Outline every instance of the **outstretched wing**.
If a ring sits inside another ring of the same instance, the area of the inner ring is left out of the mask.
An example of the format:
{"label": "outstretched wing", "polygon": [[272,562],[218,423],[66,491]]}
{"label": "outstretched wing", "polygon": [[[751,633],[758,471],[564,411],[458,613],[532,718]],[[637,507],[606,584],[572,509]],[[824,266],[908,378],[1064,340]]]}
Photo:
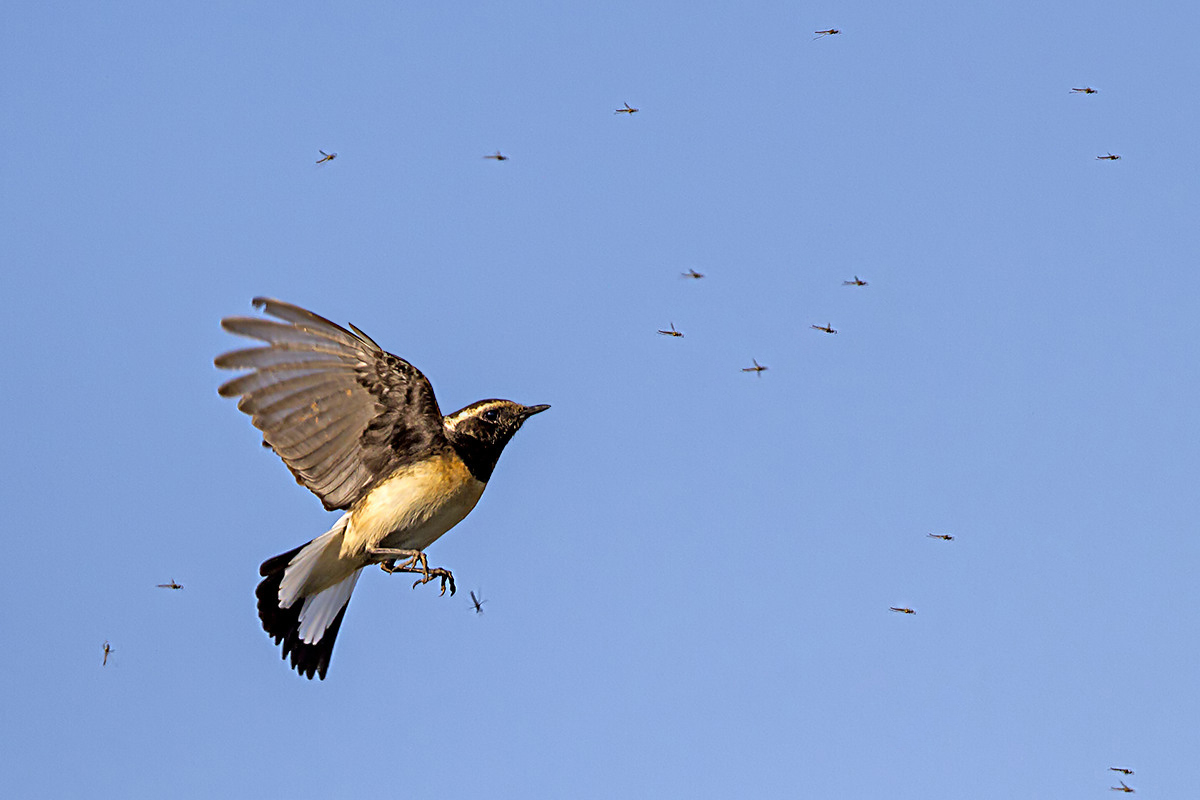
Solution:
{"label": "outstretched wing", "polygon": [[399,357],[386,352],[351,324],[352,332],[307,310],[273,299],[255,298],[252,304],[283,322],[261,318],[233,317],[222,320],[222,327],[233,333],[266,342],[267,346],[229,352],[214,359],[218,368],[252,370],[223,384],[218,391],[221,396],[240,397],[238,408],[252,417],[253,424],[263,432],[263,442],[280,456],[299,482],[316,494],[328,510],[349,508],[367,489],[405,463],[448,447],[442,417],[430,383],[420,371]]}

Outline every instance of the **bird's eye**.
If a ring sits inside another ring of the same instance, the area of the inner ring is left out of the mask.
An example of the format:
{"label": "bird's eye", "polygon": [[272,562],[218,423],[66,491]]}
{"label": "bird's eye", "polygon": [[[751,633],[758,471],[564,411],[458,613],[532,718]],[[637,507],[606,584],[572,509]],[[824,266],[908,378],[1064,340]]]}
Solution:
{"label": "bird's eye", "polygon": [[499,416],[499,410],[495,408],[491,408],[482,413],[482,418],[489,422],[494,422],[498,420]]}

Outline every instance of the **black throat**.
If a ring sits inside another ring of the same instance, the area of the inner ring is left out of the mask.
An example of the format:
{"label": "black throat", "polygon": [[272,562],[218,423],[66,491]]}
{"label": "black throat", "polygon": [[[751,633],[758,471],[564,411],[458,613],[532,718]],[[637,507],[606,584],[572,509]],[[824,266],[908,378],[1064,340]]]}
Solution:
{"label": "black throat", "polygon": [[474,437],[450,431],[448,435],[451,445],[467,467],[473,477],[486,484],[492,474],[506,443],[483,441]]}

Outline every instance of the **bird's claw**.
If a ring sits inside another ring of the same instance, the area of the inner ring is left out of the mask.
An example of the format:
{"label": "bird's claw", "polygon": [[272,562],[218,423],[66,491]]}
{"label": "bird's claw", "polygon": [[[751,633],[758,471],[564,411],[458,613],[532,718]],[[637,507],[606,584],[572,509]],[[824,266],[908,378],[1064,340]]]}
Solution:
{"label": "bird's claw", "polygon": [[413,584],[413,588],[428,583],[438,577],[441,581],[441,595],[444,595],[448,583],[452,597],[456,593],[456,588],[453,576],[449,570],[442,568],[429,568],[425,554],[420,551],[403,551],[413,553],[403,564],[397,566],[396,559],[392,558],[379,562],[381,569],[390,574],[401,572],[419,574],[423,576]]}
{"label": "bird's claw", "polygon": [[443,568],[434,568],[427,571],[421,578],[414,582],[413,588],[427,583],[431,581],[435,578],[440,578],[441,583],[440,596],[444,596],[448,583],[452,597],[456,593],[456,588],[453,576],[451,572]]}

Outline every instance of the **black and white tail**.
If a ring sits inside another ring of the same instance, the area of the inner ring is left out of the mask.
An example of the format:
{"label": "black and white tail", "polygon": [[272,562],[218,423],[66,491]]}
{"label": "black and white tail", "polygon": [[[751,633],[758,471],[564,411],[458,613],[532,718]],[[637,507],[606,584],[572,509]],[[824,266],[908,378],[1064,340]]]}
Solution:
{"label": "black and white tail", "polygon": [[[282,648],[282,657],[286,660],[290,654],[292,667],[311,680],[315,675],[324,680],[337,634],[362,568],[355,569],[347,576],[330,585],[330,574],[344,574],[344,566],[340,571],[338,556],[348,516],[344,515],[330,531],[302,546],[267,560],[260,566],[260,573],[264,578],[257,587],[258,611],[264,629]],[[309,593],[312,587],[323,587]]]}

